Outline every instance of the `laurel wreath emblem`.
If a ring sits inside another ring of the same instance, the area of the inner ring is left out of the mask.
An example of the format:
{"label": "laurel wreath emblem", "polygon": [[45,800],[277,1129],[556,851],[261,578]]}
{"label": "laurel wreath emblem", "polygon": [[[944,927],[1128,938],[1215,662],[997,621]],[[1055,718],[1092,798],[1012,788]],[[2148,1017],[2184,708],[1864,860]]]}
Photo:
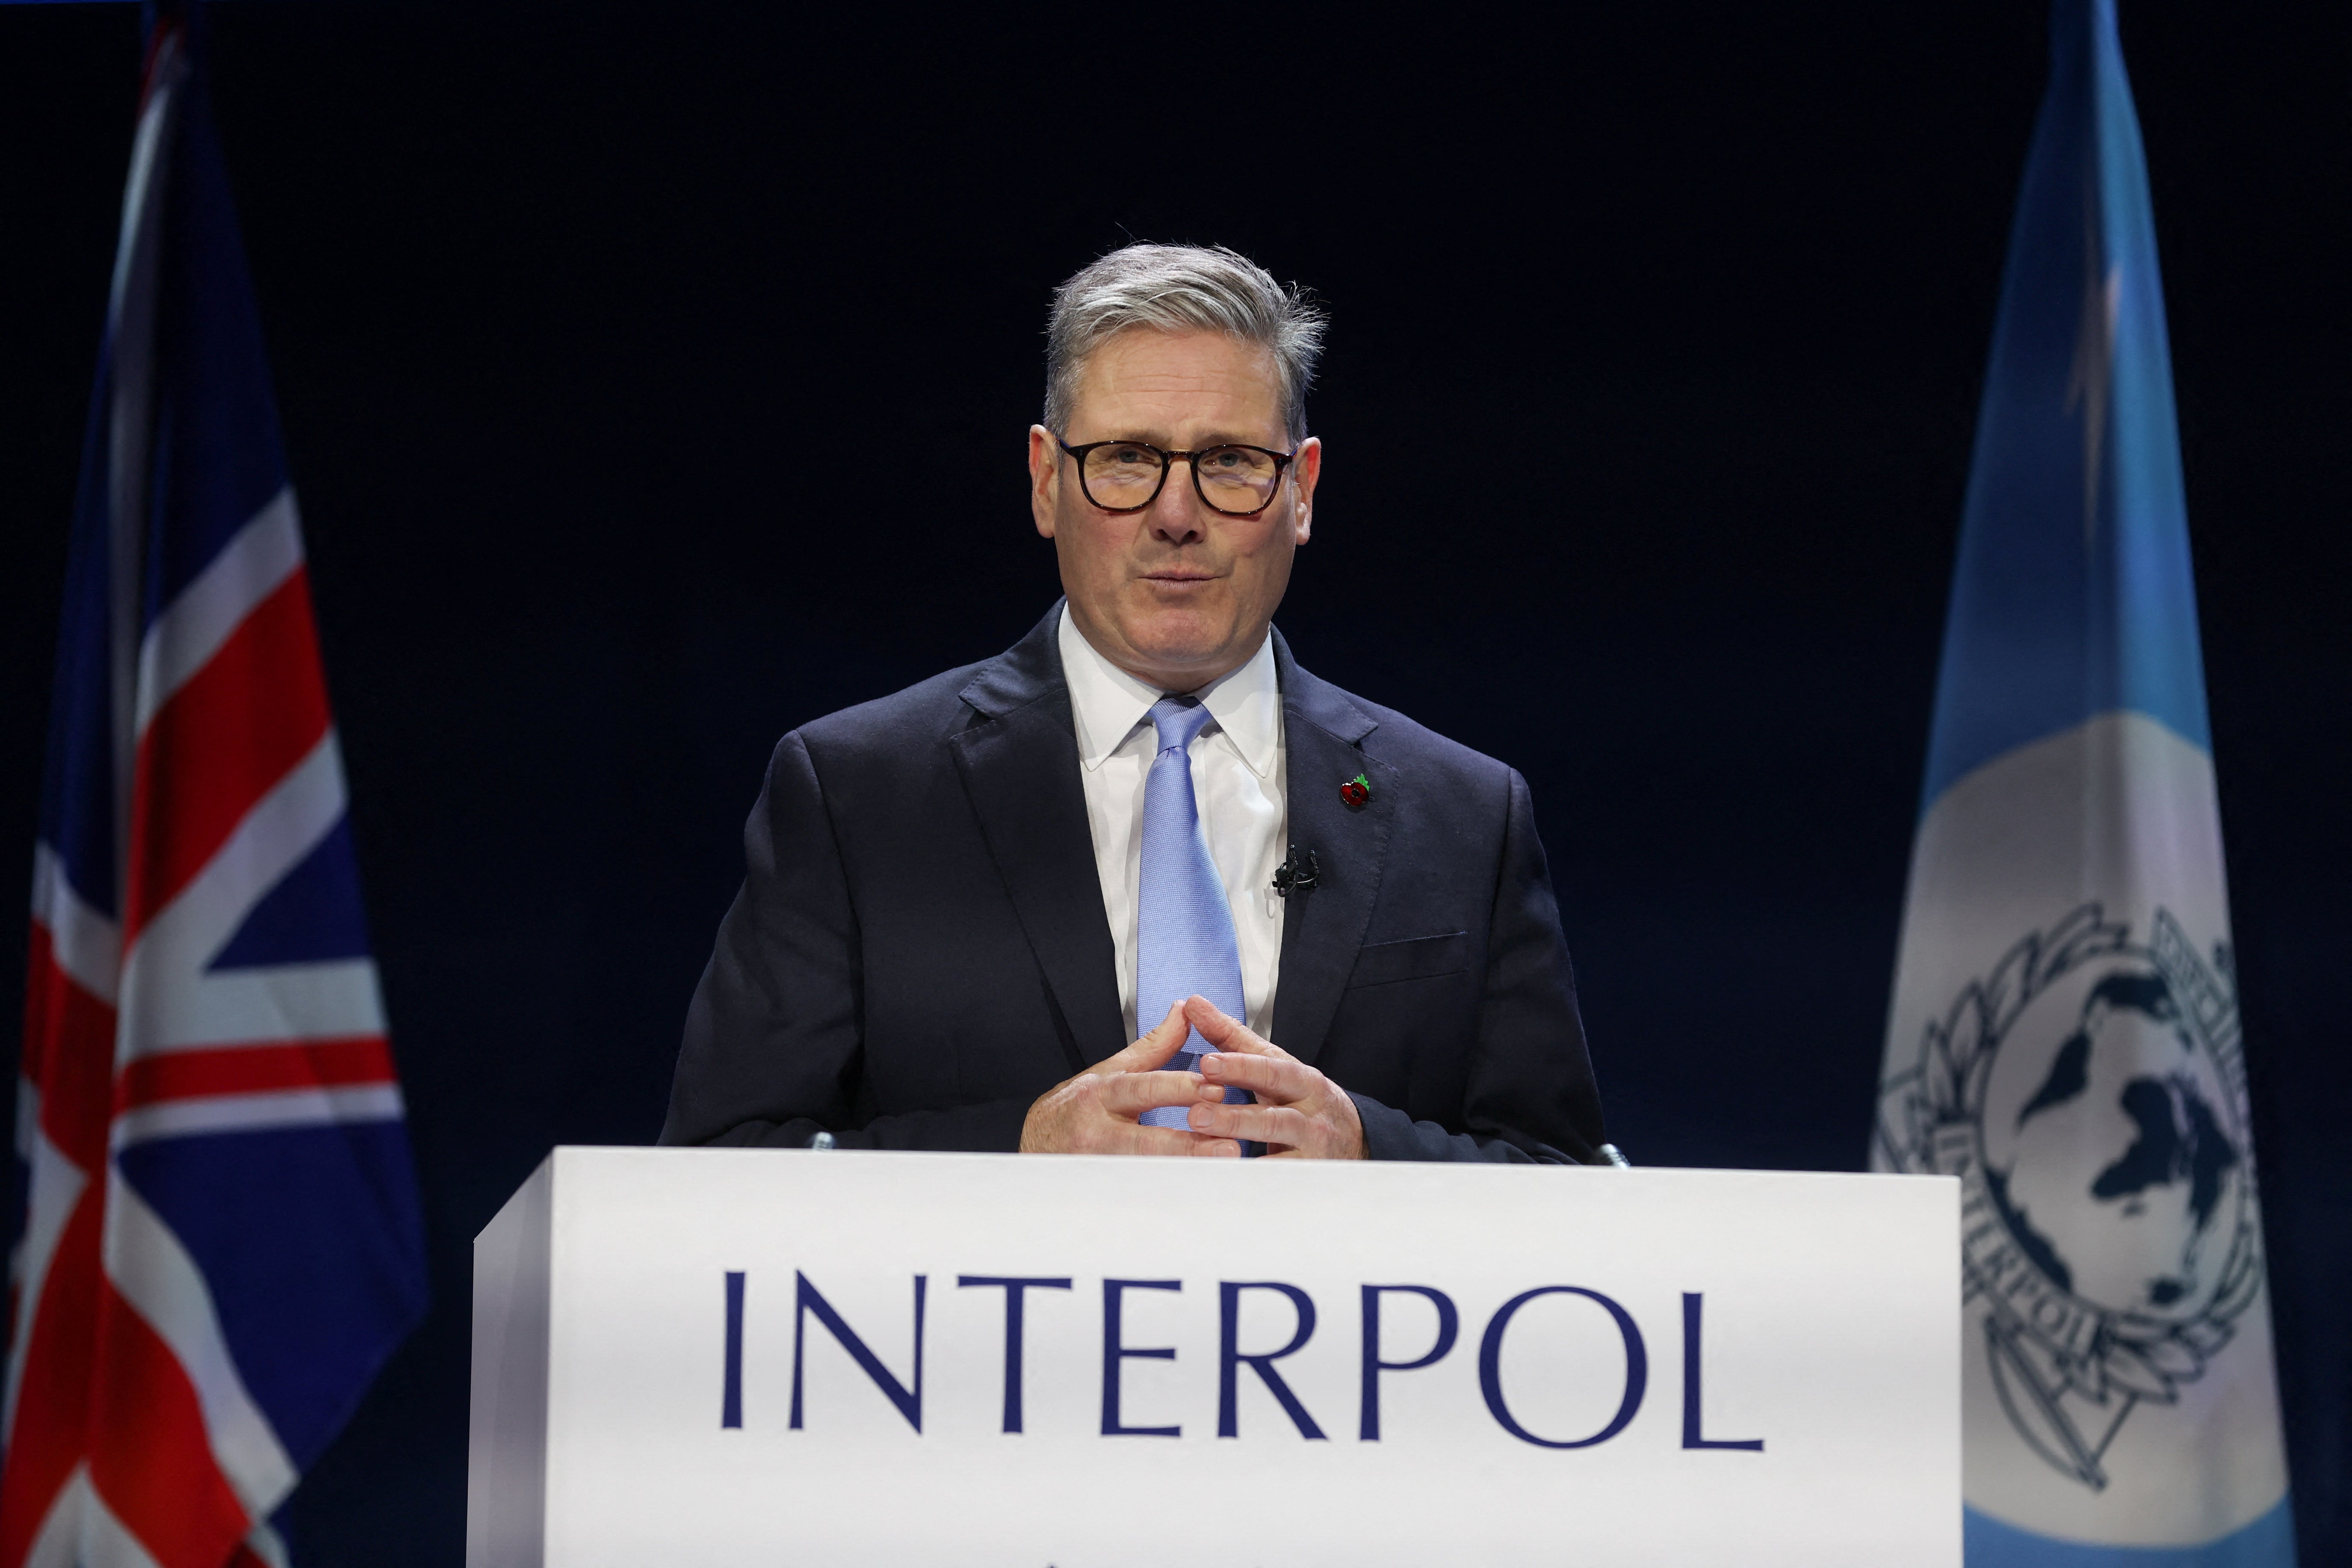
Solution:
{"label": "laurel wreath emblem", "polygon": [[[1982,1304],[1994,1382],[2014,1426],[2042,1459],[2096,1490],[2107,1484],[2103,1455],[2137,1404],[2175,1405],[2181,1384],[2198,1379],[2236,1332],[2236,1321],[2259,1298],[2264,1282],[2245,1084],[2233,980],[2227,948],[2218,946],[2209,965],[2168,910],[2157,910],[2146,946],[2132,945],[2127,925],[2105,920],[2100,903],[2089,902],[2011,947],[1989,975],[1967,984],[1943,1016],[1926,1026],[1918,1065],[1888,1079],[1882,1089],[1877,1135],[1889,1165],[1901,1172],[1957,1174],[1963,1182],[1963,1297]],[[2027,1005],[2056,981],[2083,963],[2118,956],[2150,965],[2164,976],[2180,1006],[2183,1023],[2213,1055],[2236,1113],[2245,1195],[2214,1294],[2203,1310],[2184,1321],[2119,1310],[2074,1294],[2016,1246],[1988,1190],[1980,1122],[1992,1059]]]}

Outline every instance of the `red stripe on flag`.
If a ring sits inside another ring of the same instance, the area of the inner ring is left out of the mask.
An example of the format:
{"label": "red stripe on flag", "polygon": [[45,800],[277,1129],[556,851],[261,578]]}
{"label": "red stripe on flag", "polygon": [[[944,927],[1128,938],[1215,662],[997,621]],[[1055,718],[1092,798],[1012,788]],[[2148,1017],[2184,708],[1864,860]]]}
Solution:
{"label": "red stripe on flag", "polygon": [[251,1527],[243,1507],[215,1460],[195,1389],[170,1347],[109,1283],[102,1291],[99,1336],[100,1369],[90,1429],[90,1473],[93,1486],[118,1520],[139,1540],[162,1568],[220,1568]]}
{"label": "red stripe on flag", "polygon": [[57,1149],[86,1173],[99,1172],[105,1158],[110,1110],[116,1009],[89,993],[58,964],[49,931],[37,921],[30,931],[22,1074],[40,1090],[40,1131]]}
{"label": "red stripe on flag", "polygon": [[84,1457],[94,1358],[103,1194],[103,1179],[84,1189],[67,1222],[49,1263],[38,1300],[26,1304],[27,1343],[13,1427],[5,1435],[5,1465],[0,1471],[0,1564],[19,1568],[60,1489]]}
{"label": "red stripe on flag", "polygon": [[163,704],[140,739],[134,772],[124,938],[127,946],[150,917],[193,879],[258,801],[317,745],[331,723],[305,571],[299,568],[252,611],[204,667]]}
{"label": "red stripe on flag", "polygon": [[117,1085],[117,1106],[123,1109],[166,1100],[299,1089],[394,1082],[396,1074],[385,1038],[379,1036],[260,1046],[215,1047],[142,1058],[126,1068]]}

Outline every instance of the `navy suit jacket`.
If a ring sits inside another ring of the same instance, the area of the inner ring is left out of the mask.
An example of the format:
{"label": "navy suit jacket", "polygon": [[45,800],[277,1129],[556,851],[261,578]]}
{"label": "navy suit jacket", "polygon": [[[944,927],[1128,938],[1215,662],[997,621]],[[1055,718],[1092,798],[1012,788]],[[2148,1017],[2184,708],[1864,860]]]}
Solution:
{"label": "navy suit jacket", "polygon": [[[721,926],[688,1017],[663,1142],[806,1145],[822,1130],[847,1148],[1013,1151],[1034,1099],[1129,1044],[1057,641],[1058,607],[1005,655],[813,722],[782,739],[746,828],[747,879]],[[1604,1134],[1559,915],[1524,782],[1516,772],[1306,673],[1274,633],[1287,762],[1287,840],[1318,860],[1317,885],[1291,893],[1285,915],[1272,1040],[1352,1094],[1373,1158],[1594,1163]],[[1351,810],[1339,786],[1362,773],[1370,800]]]}

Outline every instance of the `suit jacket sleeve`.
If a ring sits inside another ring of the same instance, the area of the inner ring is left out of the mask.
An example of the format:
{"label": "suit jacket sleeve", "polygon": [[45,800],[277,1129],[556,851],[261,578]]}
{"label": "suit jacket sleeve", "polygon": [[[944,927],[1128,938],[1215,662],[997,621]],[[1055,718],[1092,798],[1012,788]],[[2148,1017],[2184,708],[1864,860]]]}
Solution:
{"label": "suit jacket sleeve", "polygon": [[1011,1099],[948,1110],[865,1117],[856,1104],[861,1067],[863,993],[858,928],[830,811],[807,745],[796,731],[780,742],[745,831],[747,878],[725,920],[690,1006],[661,1143],[806,1146],[818,1132],[832,1130],[840,1147],[992,1151],[1015,1149],[1029,1101]]}
{"label": "suit jacket sleeve", "polygon": [[1605,1138],[1559,915],[1524,780],[1515,769],[1509,773],[1507,819],[1492,912],[1477,1038],[1461,1111],[1463,1131],[1412,1117],[1363,1095],[1351,1094],[1363,1122],[1368,1153],[1374,1159],[1507,1163],[1605,1163],[1598,1150]]}

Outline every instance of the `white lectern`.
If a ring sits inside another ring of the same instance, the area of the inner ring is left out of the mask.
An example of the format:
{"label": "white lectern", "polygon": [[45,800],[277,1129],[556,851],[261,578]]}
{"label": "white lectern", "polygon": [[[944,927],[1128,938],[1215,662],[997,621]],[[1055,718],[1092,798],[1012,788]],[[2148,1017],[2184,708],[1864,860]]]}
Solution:
{"label": "white lectern", "polygon": [[476,1242],[468,1568],[957,1564],[957,1568],[1137,1565],[1712,1564],[1957,1568],[1960,1562],[1958,1189],[1949,1178],[1641,1170],[566,1147],[552,1153]]}

